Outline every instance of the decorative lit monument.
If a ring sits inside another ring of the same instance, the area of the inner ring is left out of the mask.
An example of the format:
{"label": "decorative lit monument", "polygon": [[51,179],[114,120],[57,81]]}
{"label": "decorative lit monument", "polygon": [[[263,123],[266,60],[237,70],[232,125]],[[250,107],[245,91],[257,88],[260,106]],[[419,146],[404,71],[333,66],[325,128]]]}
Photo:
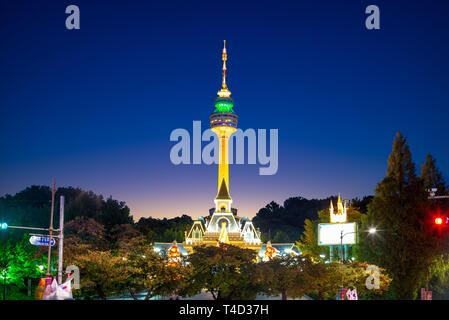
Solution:
{"label": "decorative lit monument", "polygon": [[347,202],[342,203],[341,198],[339,193],[337,204],[337,212],[334,212],[334,208],[333,205],[332,200],[330,200],[330,209],[329,207],[330,215],[330,222],[333,223],[343,223],[347,221]]}
{"label": "decorative lit monument", "polygon": [[215,101],[215,110],[210,116],[211,129],[217,136],[219,140],[218,190],[217,195],[214,200],[216,207],[209,210],[209,216],[205,217],[199,217],[193,224],[189,232],[186,232],[185,240],[183,246],[190,254],[194,246],[205,245],[212,245],[216,246],[222,243],[230,244],[259,251],[262,246],[260,235],[260,231],[256,230],[249,218],[237,216],[237,209],[231,207],[232,203],[232,199],[229,192],[229,181],[228,144],[231,134],[237,130],[237,124],[238,118],[233,109],[233,99],[230,97],[231,93],[228,88],[226,82],[226,65],[227,57],[226,44],[224,40],[224,46],[222,55],[223,65],[223,71],[222,86]]}
{"label": "decorative lit monument", "polygon": [[348,209],[346,200],[342,202],[341,198],[339,193],[337,204],[337,209],[335,212],[332,200],[330,202],[329,212],[330,214],[330,223],[322,223],[318,225],[318,245],[323,246],[328,246],[330,250],[329,258],[332,263],[334,259],[334,247],[339,248],[340,246],[340,255],[344,255],[345,261],[348,257],[348,247],[354,245],[357,241],[357,224],[353,222],[347,222],[347,211]]}

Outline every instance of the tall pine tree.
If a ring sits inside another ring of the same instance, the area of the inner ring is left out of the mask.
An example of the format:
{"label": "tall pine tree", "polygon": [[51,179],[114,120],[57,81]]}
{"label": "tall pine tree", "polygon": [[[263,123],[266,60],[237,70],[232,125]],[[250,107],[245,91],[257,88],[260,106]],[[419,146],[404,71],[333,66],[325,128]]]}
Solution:
{"label": "tall pine tree", "polygon": [[444,195],[448,192],[446,184],[442,174],[438,167],[436,165],[436,160],[431,154],[427,154],[425,162],[421,167],[421,177],[423,181],[425,188],[428,189],[436,188],[437,190],[435,194],[436,196]]}
{"label": "tall pine tree", "polygon": [[384,268],[390,273],[393,279],[390,292],[392,297],[396,299],[416,299],[420,285],[420,281],[425,274],[438,247],[438,239],[432,227],[428,196],[422,179],[417,177],[410,150],[405,137],[398,132],[393,144],[393,149],[388,159],[388,167],[385,178],[377,184],[374,197],[368,208],[368,212],[362,219],[362,228],[367,229],[375,226],[379,232],[373,236],[361,237],[359,252],[359,258]]}

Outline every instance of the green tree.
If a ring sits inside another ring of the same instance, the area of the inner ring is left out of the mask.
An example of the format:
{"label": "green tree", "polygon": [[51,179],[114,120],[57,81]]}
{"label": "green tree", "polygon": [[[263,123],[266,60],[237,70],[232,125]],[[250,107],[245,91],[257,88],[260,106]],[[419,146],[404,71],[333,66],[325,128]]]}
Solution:
{"label": "green tree", "polygon": [[[91,191],[85,191],[79,188],[67,187],[56,189],[55,202],[54,221],[57,227],[57,222],[59,218],[59,200],[62,194],[65,198],[65,221],[69,221],[73,220],[77,217],[85,217],[94,219],[104,225],[108,232],[116,225],[134,223],[129,209],[124,202],[118,201],[111,198],[104,200],[103,196],[97,195]],[[35,227],[44,227],[49,225],[51,198],[51,189],[47,186],[37,186],[33,185],[17,193],[13,196],[9,195],[0,198],[0,220],[12,225]],[[18,242],[25,232],[22,230],[16,229],[7,231],[8,237],[13,239]],[[2,239],[5,238],[6,232],[2,232]]]}
{"label": "green tree", "polygon": [[289,241],[289,238],[287,234],[281,230],[277,230],[276,233],[275,233],[272,241],[275,243],[284,243]]}
{"label": "green tree", "polygon": [[[375,299],[382,298],[385,296],[383,294],[387,292],[389,288],[392,278],[386,273],[385,269],[379,267],[379,288],[375,288],[369,289],[366,285],[366,281],[369,274],[366,272],[369,265],[367,262],[361,262],[356,261],[352,262],[343,264],[343,286],[346,288],[357,289],[359,299],[368,299],[370,300]],[[335,264],[334,267],[338,267]]]}
{"label": "green tree", "polygon": [[285,255],[287,256],[277,256],[266,262],[260,262],[260,266],[262,270],[262,276],[264,285],[266,286],[265,291],[268,295],[274,296],[281,295],[282,300],[286,300],[288,296],[295,298],[303,297],[308,288],[308,279],[304,270],[307,269],[307,264],[310,263],[310,259],[305,259],[304,257]]}
{"label": "green tree", "polygon": [[[29,243],[27,234],[20,242],[13,242],[11,239],[5,242],[0,242],[0,277],[1,279],[0,284],[3,284],[4,278],[6,278],[7,290],[8,291],[18,292],[26,287],[26,280],[29,278],[37,278],[43,275],[39,268],[40,260],[35,257],[36,248]],[[10,294],[7,299],[14,299]]]}
{"label": "green tree", "polygon": [[339,263],[306,263],[303,268],[304,276],[307,280],[307,286],[305,293],[320,300],[327,299],[335,300],[340,291],[342,284],[345,289],[356,289],[360,299],[370,299],[382,297],[382,294],[388,290],[391,281],[390,277],[383,268],[379,268],[379,289],[374,288],[371,290],[366,287],[366,280],[369,275],[366,272],[368,265],[366,262],[355,262],[344,263],[343,266]]}
{"label": "green tree", "polygon": [[365,196],[361,199],[357,198],[352,199],[351,201],[351,205],[354,209],[358,211],[362,214],[366,214],[368,209],[368,205],[371,201],[373,197],[374,196]]}
{"label": "green tree", "polygon": [[444,195],[448,192],[446,184],[442,174],[436,164],[436,160],[431,154],[427,154],[426,158],[425,163],[421,165],[421,179],[423,180],[424,186],[427,190],[434,188],[438,188],[435,195],[439,196],[440,195]]}
{"label": "green tree", "polygon": [[120,202],[109,197],[104,203],[103,201],[102,211],[97,220],[102,223],[105,227],[106,231],[110,231],[114,226],[124,224],[133,224],[133,219],[130,214],[130,210],[128,206],[127,206],[125,202],[121,201]]}
{"label": "green tree", "polygon": [[141,271],[140,274],[135,275],[141,279],[138,285],[147,292],[144,299],[147,300],[155,296],[165,296],[178,295],[181,288],[184,282],[186,274],[186,266],[181,262],[176,265],[169,265],[169,257],[165,254],[161,255],[148,252],[147,254],[136,258],[134,261]]}
{"label": "green tree", "polygon": [[59,195],[64,195],[65,199],[65,220],[68,221],[75,219],[77,217],[81,216],[95,219],[99,222],[99,217],[102,212],[104,200],[102,195],[97,195],[91,191],[87,191],[77,188],[67,187],[69,188],[58,188],[56,195],[56,199],[59,199]]}
{"label": "green tree", "polygon": [[273,201],[268,204],[263,208],[260,209],[253,220],[254,225],[262,231],[262,241],[274,240],[271,236],[275,235],[278,230],[287,235],[286,242],[294,241],[298,239],[298,234],[301,234],[304,230],[304,222],[306,219],[313,220],[317,219],[317,212],[328,207],[329,203],[329,198],[325,199],[308,199],[301,197],[291,197],[284,201],[283,206]]}
{"label": "green tree", "polygon": [[204,289],[211,293],[214,299],[219,300],[244,299],[255,299],[257,293],[262,291],[263,285],[260,268],[256,264],[256,253],[254,250],[241,248],[230,245],[222,245],[218,247],[212,246],[205,246],[195,247],[193,253],[189,255],[188,260],[191,268],[184,287],[181,291],[183,295],[193,296],[199,293]]}
{"label": "green tree", "polygon": [[80,271],[80,278],[81,292],[75,292],[79,290],[74,290],[76,295],[78,294],[90,296],[96,293],[101,299],[106,300],[108,296],[121,294],[127,287],[127,280],[135,271],[127,263],[125,258],[121,256],[115,256],[110,251],[88,250],[84,253],[78,254],[74,259],[74,264],[78,266]]}
{"label": "green tree", "polygon": [[76,256],[82,254],[86,254],[88,249],[93,250],[106,250],[110,249],[110,245],[106,240],[105,230],[104,226],[91,218],[79,216],[64,224],[64,264],[67,265],[73,264]]}
{"label": "green tree", "polygon": [[[0,219],[10,225],[37,227],[48,226],[50,218],[51,190],[46,186],[31,186],[17,193],[13,196],[7,194],[3,197],[0,197],[0,210],[1,214]],[[26,232],[24,230],[16,229],[9,229],[1,233],[2,239],[8,238],[16,241],[20,241]]]}
{"label": "green tree", "polygon": [[113,226],[109,234],[109,238],[111,239],[110,246],[113,249],[115,249],[127,251],[131,251],[140,250],[141,245],[148,245],[144,237],[133,225],[129,224],[121,224]]}
{"label": "green tree", "polygon": [[368,207],[368,214],[362,216],[362,230],[375,226],[379,231],[374,237],[362,237],[359,246],[359,258],[384,268],[391,274],[393,279],[391,285],[392,297],[399,299],[415,299],[417,294],[421,279],[429,266],[438,246],[438,240],[434,232],[430,228],[431,220],[426,209],[429,207],[428,196],[423,183],[416,175],[415,168],[406,139],[399,132],[393,143],[393,149],[388,159],[388,166],[386,177],[377,184],[374,197]]}
{"label": "green tree", "polygon": [[422,280],[423,287],[426,287],[428,279],[428,284],[429,290],[434,292],[436,296],[437,295],[447,298],[447,290],[449,287],[449,254],[445,253],[434,256],[428,272],[428,278]]}
{"label": "green tree", "polygon": [[300,241],[296,242],[296,244],[302,255],[310,256],[312,260],[316,261],[320,261],[323,259],[319,256],[327,253],[328,249],[327,247],[323,247],[318,245],[318,238],[317,233],[318,225],[318,221],[312,221],[306,218],[305,222],[304,231],[301,236]]}
{"label": "green tree", "polygon": [[156,253],[151,245],[146,240],[144,236],[140,235],[128,238],[123,236],[118,242],[120,246],[118,250],[118,255],[126,258],[125,262],[128,267],[129,276],[126,282],[126,286],[133,299],[138,300],[136,293],[146,291],[144,300],[148,300],[158,295],[165,296],[177,294],[184,281],[186,268],[184,261],[181,255],[177,264],[169,264],[170,258],[166,252]]}
{"label": "green tree", "polygon": [[189,231],[193,221],[190,216],[184,215],[180,216],[182,217],[177,217],[170,219],[165,218],[163,219],[157,219],[150,217],[146,218],[142,217],[136,224],[137,229],[144,235],[149,242],[152,242],[156,241],[161,242],[171,242],[175,240],[179,242],[184,242],[185,232]]}

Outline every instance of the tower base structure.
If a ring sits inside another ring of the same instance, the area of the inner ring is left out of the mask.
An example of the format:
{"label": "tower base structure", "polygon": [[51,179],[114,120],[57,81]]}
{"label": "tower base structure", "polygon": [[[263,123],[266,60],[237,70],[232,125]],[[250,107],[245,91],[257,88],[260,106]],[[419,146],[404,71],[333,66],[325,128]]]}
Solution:
{"label": "tower base structure", "polygon": [[223,225],[226,230],[227,235],[227,239],[226,243],[239,247],[251,249],[259,252],[262,247],[261,234],[259,230],[256,230],[251,220],[246,217],[238,217],[236,208],[232,208],[232,212],[224,212],[216,211],[215,208],[210,210],[209,216],[205,217],[199,217],[193,224],[189,232],[186,232],[185,241],[183,242],[183,246],[189,254],[193,252],[195,246],[207,245],[208,246],[218,246],[220,243],[225,241],[222,236]]}

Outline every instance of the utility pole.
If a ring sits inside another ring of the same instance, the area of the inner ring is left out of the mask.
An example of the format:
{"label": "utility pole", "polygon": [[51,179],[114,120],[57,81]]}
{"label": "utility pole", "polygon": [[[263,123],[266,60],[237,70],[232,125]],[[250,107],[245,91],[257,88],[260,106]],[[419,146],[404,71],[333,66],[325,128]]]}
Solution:
{"label": "utility pole", "polygon": [[[436,196],[437,188],[432,188],[427,191],[429,191],[429,195],[428,199],[448,199],[449,197],[449,195]],[[427,295],[428,289],[429,270],[429,268],[427,268],[426,273],[426,285],[425,300],[429,299],[428,298],[428,293]]]}
{"label": "utility pole", "polygon": [[62,194],[60,197],[60,213],[59,230],[59,234],[58,251],[59,249],[58,256],[58,283],[61,284],[62,282],[62,278],[63,258],[63,243],[64,235],[63,231],[64,221],[64,197]]}
{"label": "utility pole", "polygon": [[343,300],[344,300],[343,291],[344,284],[343,283],[343,247],[342,242],[343,244],[343,238],[345,234],[344,235],[343,230],[341,230],[341,234],[340,239],[341,240],[340,247],[340,255],[341,273],[341,288],[340,295],[341,293],[340,299]]}
{"label": "utility pole", "polygon": [[356,236],[358,232],[368,232],[371,234],[376,233],[376,229],[374,228],[372,228],[368,230],[357,231],[353,232],[343,233],[343,230],[341,230],[340,237],[340,258],[341,270],[340,268],[341,274],[341,300],[345,299],[344,298],[343,293],[344,282],[343,281],[343,261],[344,263],[343,256],[343,237],[349,234],[354,234],[355,232]]}
{"label": "utility pole", "polygon": [[54,205],[55,191],[56,193],[55,186],[55,179],[53,179],[52,195],[51,214],[50,224],[49,231],[49,236],[48,255],[48,260],[46,276],[48,279],[50,276],[50,270],[51,250],[51,244],[53,228],[53,221]]}

